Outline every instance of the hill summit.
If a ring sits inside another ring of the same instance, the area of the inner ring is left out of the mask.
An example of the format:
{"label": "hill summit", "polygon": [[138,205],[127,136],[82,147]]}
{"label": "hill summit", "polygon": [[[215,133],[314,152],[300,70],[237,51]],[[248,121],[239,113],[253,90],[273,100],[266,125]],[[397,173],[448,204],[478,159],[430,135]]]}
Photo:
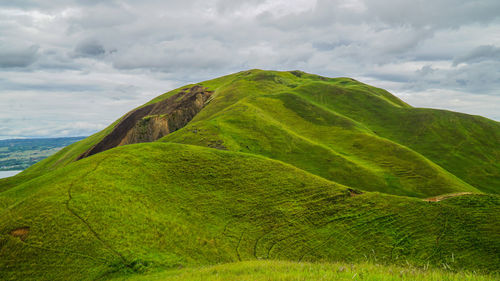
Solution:
{"label": "hill summit", "polygon": [[131,111],[99,133],[69,146],[14,177],[0,180],[0,265],[4,279],[27,279],[37,275],[39,280],[76,279],[101,280],[182,266],[194,266],[260,259],[300,261],[341,261],[358,262],[372,259],[385,263],[442,266],[495,273],[500,264],[500,224],[498,215],[500,206],[500,123],[482,117],[435,109],[414,108],[386,91],[348,78],[329,78],[298,71],[285,72],[249,70],[182,87],[166,93]]}
{"label": "hill summit", "polygon": [[128,113],[105,130],[63,151],[49,160],[31,168],[25,174],[38,174],[64,166],[76,160],[122,145],[154,141],[195,145],[259,155],[284,162],[329,180],[362,190],[424,198],[454,192],[483,192],[499,194],[500,188],[500,123],[482,117],[441,110],[413,108],[385,90],[373,87],[349,78],[328,78],[297,71],[284,72],[249,70],[173,90]]}

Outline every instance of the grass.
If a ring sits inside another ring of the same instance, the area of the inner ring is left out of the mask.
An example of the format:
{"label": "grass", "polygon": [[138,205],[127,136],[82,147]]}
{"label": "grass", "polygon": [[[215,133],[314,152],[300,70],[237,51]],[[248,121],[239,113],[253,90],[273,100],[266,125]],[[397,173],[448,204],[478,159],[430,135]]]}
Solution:
{"label": "grass", "polygon": [[[252,272],[259,278],[273,273],[278,278],[313,278],[330,274],[349,275],[359,272],[349,268],[341,272],[328,270],[329,263],[337,261],[358,266],[364,277],[375,278],[385,269],[413,271],[409,278],[465,278],[461,270],[474,271],[478,274],[497,274],[500,263],[500,228],[499,163],[499,123],[483,118],[445,111],[413,108],[387,92],[348,78],[327,78],[298,71],[284,72],[250,70],[199,83],[214,92],[209,103],[183,128],[155,142],[117,147],[78,161],[78,157],[110,133],[119,120],[101,132],[67,147],[16,176],[0,181],[0,280],[106,280],[112,278],[143,278],[211,277],[211,271],[226,272],[221,278],[231,279],[232,274]],[[437,202],[427,202],[421,199],[459,192],[467,193]],[[182,86],[151,101],[158,102],[186,88]],[[380,272],[375,264],[387,265]]]}
{"label": "grass", "polygon": [[[188,145],[161,143],[148,143],[120,147],[94,155],[0,193],[0,246],[0,279],[28,279],[36,276],[36,280],[85,280],[104,279],[116,275],[139,273],[171,268],[260,259],[284,259],[294,261],[326,261],[341,260],[353,262],[371,261],[403,265],[407,263],[418,266],[442,267],[490,272],[498,271],[500,197],[493,195],[466,195],[431,204],[420,199],[372,193],[351,196],[347,188],[284,163],[259,156]],[[23,241],[9,234],[14,230],[29,227],[29,236]]]}
{"label": "grass", "polygon": [[329,85],[314,83],[309,83],[298,89],[301,95],[328,108],[364,124],[380,136],[394,141],[415,150],[465,181],[486,192],[498,193],[498,188],[500,184],[500,165],[497,160],[500,156],[500,136],[499,123],[479,116],[475,116],[448,111],[403,106],[399,107],[376,98],[371,92],[381,89],[372,88],[365,91],[340,89]]}
{"label": "grass", "polygon": [[[261,155],[285,162],[329,180],[364,190],[424,198],[448,193],[465,192],[475,192],[500,193],[500,164],[495,160],[500,158],[500,123],[485,118],[446,111],[414,108],[384,90],[370,86],[349,78],[327,78],[298,71],[285,72],[249,70],[198,83],[215,92],[209,104],[184,128],[165,137],[162,141],[213,147]],[[72,162],[82,153],[94,145],[113,129],[115,122],[105,130],[71,146],[13,178],[0,180],[1,189],[6,189]],[[171,91],[154,99],[147,104],[158,102],[192,85],[188,85]]]}
{"label": "grass", "polygon": [[114,280],[128,280],[132,281],[145,280],[167,281],[171,280],[200,281],[230,281],[265,281],[272,281],[329,280],[338,280],[395,281],[484,281],[491,281],[500,277],[492,275],[481,275],[465,272],[456,273],[440,269],[426,269],[410,267],[405,267],[367,263],[350,264],[346,263],[301,263],[285,261],[248,261],[196,268],[176,269],[153,274],[132,276],[113,279]]}
{"label": "grass", "polygon": [[[417,143],[426,144],[428,149],[413,150],[406,144],[417,134],[408,130],[404,137],[392,138],[380,134],[379,129],[360,117],[364,111],[385,111],[379,116],[370,113],[370,118],[385,122],[385,115],[394,115],[394,119],[403,120],[417,110],[411,107],[384,91],[346,78],[328,79],[310,75],[305,78],[299,78],[288,72],[249,71],[237,74],[226,84],[207,84],[217,89],[215,98],[187,127],[165,137],[162,141],[192,144],[211,147],[219,146],[231,150],[262,155],[285,162],[330,180],[361,189],[423,198],[446,193],[461,192],[498,192],[496,181],[500,176],[494,168],[498,164],[492,160],[500,149],[498,143],[491,142],[489,135],[478,135],[480,139],[486,141],[480,146],[456,146],[456,142],[447,144],[447,151],[435,143],[439,141],[444,142],[452,139],[419,138]],[[440,153],[447,159],[452,152],[462,155],[474,153],[488,161],[462,161],[462,157],[440,162],[441,166],[425,156]],[[488,127],[486,131],[494,135],[498,133],[500,127],[497,122],[487,120]],[[449,170],[461,165],[460,171],[473,170],[475,180],[463,173],[452,174]],[[351,104],[359,104],[358,108],[344,109],[342,103],[352,98]],[[475,127],[468,126],[468,135],[475,135]],[[431,110],[432,115],[440,115],[441,111]],[[451,122],[446,131],[454,131]],[[417,126],[427,126],[421,121]],[[399,133],[402,128],[393,128]],[[404,110],[408,114],[398,114]]]}

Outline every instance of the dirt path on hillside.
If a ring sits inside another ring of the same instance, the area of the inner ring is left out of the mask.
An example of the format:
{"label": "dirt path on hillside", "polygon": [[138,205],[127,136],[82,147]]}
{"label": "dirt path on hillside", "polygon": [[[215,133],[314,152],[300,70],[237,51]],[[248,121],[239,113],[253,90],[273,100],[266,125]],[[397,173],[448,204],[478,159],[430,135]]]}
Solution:
{"label": "dirt path on hillside", "polygon": [[454,197],[471,194],[474,194],[471,192],[458,192],[460,193],[455,193],[442,195],[434,197],[432,197],[424,199],[422,200],[429,202],[437,202]]}

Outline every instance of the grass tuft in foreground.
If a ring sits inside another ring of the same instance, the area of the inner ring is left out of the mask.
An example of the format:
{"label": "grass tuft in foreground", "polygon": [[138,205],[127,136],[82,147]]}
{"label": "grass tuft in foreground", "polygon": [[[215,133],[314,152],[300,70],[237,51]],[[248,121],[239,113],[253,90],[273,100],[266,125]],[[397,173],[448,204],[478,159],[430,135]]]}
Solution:
{"label": "grass tuft in foreground", "polygon": [[187,268],[167,271],[146,275],[141,275],[129,277],[120,277],[113,280],[128,280],[132,281],[147,280],[166,281],[175,280],[196,281],[200,280],[207,281],[216,281],[235,280],[242,281],[287,280],[291,281],[306,280],[355,280],[378,281],[415,281],[419,280],[426,281],[484,281],[499,280],[499,275],[480,275],[468,272],[453,272],[437,269],[426,269],[411,267],[404,267],[366,263],[351,264],[347,263],[312,263],[281,261],[271,261],[250,261],[217,265],[198,268]]}

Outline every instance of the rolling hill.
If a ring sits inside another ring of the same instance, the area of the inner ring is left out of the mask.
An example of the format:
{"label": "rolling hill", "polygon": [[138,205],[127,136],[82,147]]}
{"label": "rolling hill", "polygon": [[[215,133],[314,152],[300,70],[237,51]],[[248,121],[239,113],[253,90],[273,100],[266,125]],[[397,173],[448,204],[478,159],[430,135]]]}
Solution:
{"label": "rolling hill", "polygon": [[[306,262],[364,262],[446,268],[497,274],[500,263],[500,163],[500,123],[485,118],[440,110],[413,108],[384,90],[372,87],[349,78],[327,78],[298,71],[286,72],[249,70],[173,90],[130,112],[101,132],[69,146],[13,178],[0,179],[0,280],[102,280],[142,275],[164,270],[261,259]],[[430,203],[421,199],[456,192],[468,194]]]}

